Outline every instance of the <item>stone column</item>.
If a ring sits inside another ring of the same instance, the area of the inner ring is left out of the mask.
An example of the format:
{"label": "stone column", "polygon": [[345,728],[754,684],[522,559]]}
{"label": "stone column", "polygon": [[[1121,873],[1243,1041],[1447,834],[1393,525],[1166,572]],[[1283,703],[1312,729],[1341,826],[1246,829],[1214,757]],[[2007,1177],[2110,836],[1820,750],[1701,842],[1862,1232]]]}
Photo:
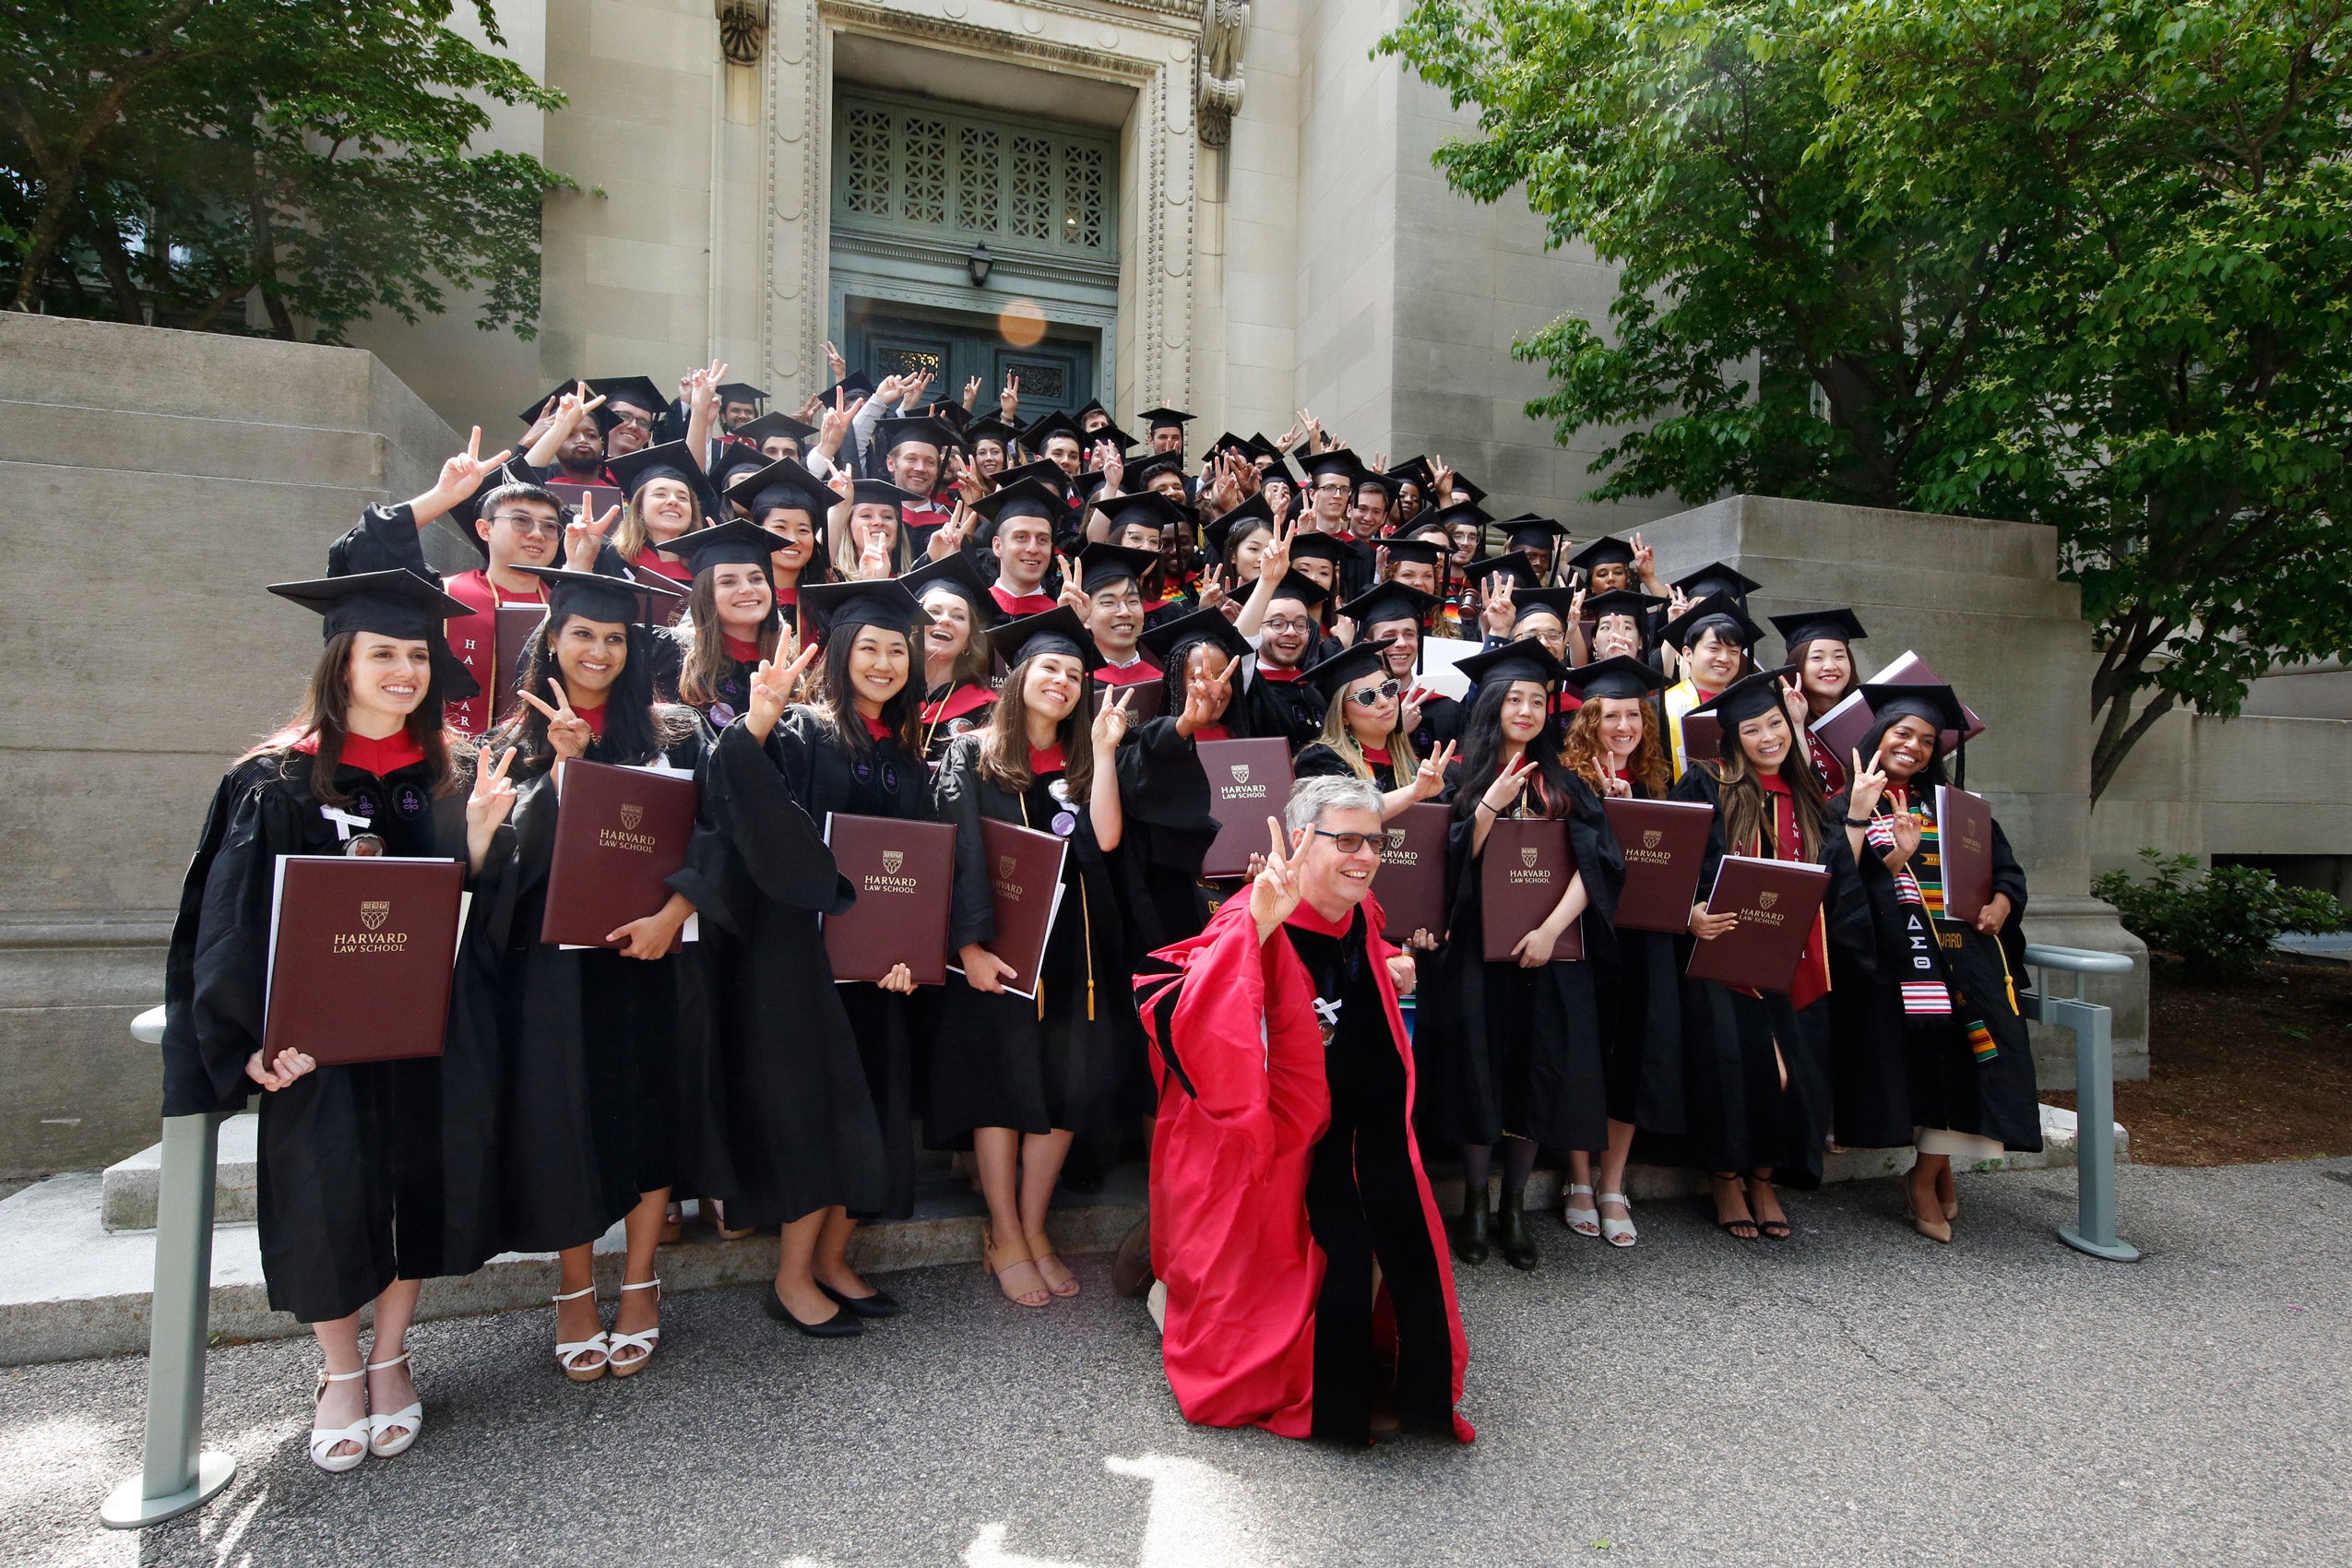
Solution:
{"label": "stone column", "polygon": [[[2132,955],[2133,974],[2085,985],[2087,998],[2112,1006],[2118,1076],[2146,1077],[2147,965],[2144,944],[2121,928],[2111,907],[2089,896],[2089,683],[2096,659],[2075,585],[2058,580],[2056,530],[2048,527],[1738,494],[1643,526],[1666,581],[1718,559],[1767,586],[1750,599],[1753,619],[1810,608],[1851,605],[1871,635],[1854,647],[1857,667],[1866,678],[1907,650],[1917,650],[1987,722],[1987,731],[1968,747],[1966,785],[1990,801],[2028,876],[2027,935],[2034,942]],[[2037,1029],[2037,1057],[2045,1088],[2071,1087],[2073,1069],[2070,1037]],[[1778,656],[1776,637],[1764,652]]]}

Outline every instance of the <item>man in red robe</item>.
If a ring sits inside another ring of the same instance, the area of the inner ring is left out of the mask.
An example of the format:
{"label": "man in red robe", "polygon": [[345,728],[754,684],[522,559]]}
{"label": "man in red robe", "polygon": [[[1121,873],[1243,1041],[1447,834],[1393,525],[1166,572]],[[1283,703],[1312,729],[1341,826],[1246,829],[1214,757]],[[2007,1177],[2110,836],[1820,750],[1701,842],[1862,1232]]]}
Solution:
{"label": "man in red robe", "polygon": [[1298,782],[1249,897],[1228,899],[1199,936],[1153,955],[1172,968],[1137,977],[1159,1097],[1150,1175],[1153,1269],[1166,1288],[1163,1358],[1170,1385],[1188,1420],[1359,1444],[1401,1425],[1469,1442],[1473,1429],[1456,1414],[1467,1353],[1442,1225],[1411,1129],[1414,1069],[1396,995],[1412,985],[1412,959],[1381,937],[1381,909],[1369,892],[1383,837],[1380,797],[1367,781],[1323,777]]}

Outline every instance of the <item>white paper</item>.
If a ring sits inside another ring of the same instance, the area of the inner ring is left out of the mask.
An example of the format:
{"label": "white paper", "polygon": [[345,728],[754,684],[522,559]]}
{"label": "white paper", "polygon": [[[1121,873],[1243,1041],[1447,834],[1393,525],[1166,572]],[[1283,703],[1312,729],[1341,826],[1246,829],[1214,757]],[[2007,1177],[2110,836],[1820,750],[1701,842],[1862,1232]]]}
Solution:
{"label": "white paper", "polygon": [[1482,643],[1460,639],[1427,637],[1421,641],[1422,669],[1412,680],[1423,689],[1458,701],[1467,696],[1470,679],[1456,668],[1461,660],[1477,655],[1484,650]]}

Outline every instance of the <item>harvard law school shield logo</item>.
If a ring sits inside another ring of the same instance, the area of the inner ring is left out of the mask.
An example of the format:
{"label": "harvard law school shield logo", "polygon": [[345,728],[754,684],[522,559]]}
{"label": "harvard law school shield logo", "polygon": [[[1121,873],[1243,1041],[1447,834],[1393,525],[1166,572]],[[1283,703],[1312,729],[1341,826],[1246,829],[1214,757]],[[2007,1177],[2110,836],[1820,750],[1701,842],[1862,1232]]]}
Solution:
{"label": "harvard law school shield logo", "polygon": [[1388,849],[1393,851],[1402,849],[1407,836],[1405,830],[1386,829],[1385,836]]}
{"label": "harvard law school shield logo", "polygon": [[1533,846],[1521,847],[1520,854],[1524,866],[1531,869],[1536,866],[1538,857],[1538,849]]}
{"label": "harvard law school shield logo", "polygon": [[620,819],[624,830],[636,831],[643,818],[643,807],[638,804],[624,803],[620,808]]}
{"label": "harvard law school shield logo", "polygon": [[999,857],[997,869],[1000,877],[1008,881],[1014,876],[1017,863],[1016,857],[1007,855]]}
{"label": "harvard law school shield logo", "polygon": [[1644,830],[1643,838],[1643,848],[1649,849],[1656,849],[1662,838],[1662,832],[1655,829]]}
{"label": "harvard law school shield logo", "polygon": [[1768,910],[1776,906],[1779,895],[1775,891],[1766,890],[1760,892],[1758,897],[1760,909]]}
{"label": "harvard law school shield logo", "polygon": [[1238,786],[1246,785],[1250,778],[1250,766],[1244,763],[1229,765],[1229,770],[1233,782]]}
{"label": "harvard law school shield logo", "polygon": [[885,873],[896,874],[900,870],[904,859],[903,852],[896,849],[885,849],[881,854],[881,862]]}
{"label": "harvard law school shield logo", "polygon": [[389,901],[362,901],[360,908],[360,919],[364,928],[371,932],[378,930],[385,924],[388,917]]}

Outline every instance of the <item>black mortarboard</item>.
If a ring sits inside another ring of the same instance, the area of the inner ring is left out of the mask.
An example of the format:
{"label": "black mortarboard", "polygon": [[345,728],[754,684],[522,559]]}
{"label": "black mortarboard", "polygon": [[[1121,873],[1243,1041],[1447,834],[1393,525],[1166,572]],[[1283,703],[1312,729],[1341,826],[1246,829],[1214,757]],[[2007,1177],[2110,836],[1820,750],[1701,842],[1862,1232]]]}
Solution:
{"label": "black mortarboard", "polygon": [[1474,505],[1483,502],[1488,493],[1456,469],[1453,474],[1453,490],[1457,504],[1466,501]]}
{"label": "black mortarboard", "polygon": [[1079,444],[1082,451],[1088,446],[1089,439],[1075,421],[1067,414],[1056,411],[1042,415],[1021,431],[1019,439],[1022,445],[1032,451],[1042,453],[1048,440],[1056,435],[1067,435]]}
{"label": "black mortarboard", "polygon": [[799,608],[828,636],[836,632],[864,625],[897,630],[910,636],[925,617],[919,601],[900,578],[813,584],[799,588]]}
{"label": "black mortarboard", "polygon": [[656,624],[670,605],[685,597],[683,590],[630,576],[618,576],[552,567],[522,567],[549,585],[548,624],[552,630],[564,616],[576,613],[598,623]]}
{"label": "black mortarboard", "polygon": [[974,624],[984,629],[998,618],[1001,612],[983,578],[967,552],[958,550],[939,560],[929,561],[897,577],[920,601],[932,588],[942,588],[956,594],[972,605]]}
{"label": "black mortarboard", "polygon": [[1434,473],[1425,456],[1416,456],[1390,467],[1386,471],[1386,477],[1399,483],[1410,483],[1419,488],[1425,497],[1433,497],[1435,485]]}
{"label": "black mortarboard", "polygon": [[1781,683],[1797,672],[1794,665],[1777,669],[1758,671],[1735,682],[1709,702],[1691,711],[1705,713],[1717,719],[1728,737],[1740,724],[1776,710],[1786,710],[1785,692]]}
{"label": "black mortarboard", "polygon": [[1009,446],[1017,437],[1016,430],[996,414],[989,413],[969,420],[962,431],[966,442],[975,445],[982,440],[992,440]]}
{"label": "black mortarboard", "polygon": [[1719,634],[1729,629],[1744,647],[1754,648],[1763,637],[1763,630],[1746,616],[1740,605],[1728,593],[1717,592],[1703,598],[1661,629],[1661,639],[1678,648],[1688,648],[1711,624]]}
{"label": "black mortarboard", "polygon": [[1362,490],[1373,487],[1381,492],[1392,508],[1396,505],[1399,492],[1399,482],[1386,474],[1360,468],[1351,493],[1352,497],[1360,500]]}
{"label": "black mortarboard", "polygon": [[1229,451],[1241,456],[1251,457],[1254,450],[1250,441],[1228,430],[1208,448],[1208,455],[1214,455]]}
{"label": "black mortarboard", "polygon": [[1287,485],[1295,497],[1305,486],[1285,459],[1277,456],[1270,465],[1260,472],[1261,483],[1277,481]]}
{"label": "black mortarboard", "polygon": [[[971,505],[986,522],[980,537],[992,537],[999,524],[1027,517],[1045,521],[1051,528],[1057,528],[1068,515],[1068,508],[1061,492],[1039,478],[1026,478],[992,492]],[[1053,469],[1058,479],[1061,470]]]}
{"label": "black mortarboard", "polygon": [[767,396],[764,390],[742,382],[721,383],[714,389],[721,405],[730,402],[747,402],[754,405],[755,415],[760,411],[759,405],[764,403]]}
{"label": "black mortarboard", "polygon": [[1570,672],[1541,644],[1531,639],[1509,643],[1459,661],[1455,667],[1468,678],[1479,683],[1526,681],[1536,682],[1552,689],[1570,679]]}
{"label": "black mortarboard", "polygon": [[921,504],[924,498],[883,479],[859,478],[852,482],[852,504],[885,504],[896,505],[902,511],[906,505]]}
{"label": "black mortarboard", "polygon": [[887,453],[909,442],[921,443],[941,450],[953,443],[953,434],[937,420],[928,415],[895,417],[878,422],[874,433],[874,445],[879,452]]}
{"label": "black mortarboard", "polygon": [[1298,600],[1313,610],[1331,597],[1329,590],[1293,569],[1286,574],[1277,586],[1271,597],[1275,599],[1289,599]]}
{"label": "black mortarboard", "polygon": [[820,407],[828,410],[834,407],[837,394],[840,395],[841,406],[846,409],[860,398],[871,398],[876,390],[876,386],[865,371],[858,370],[849,373],[837,382],[825,388],[818,396]]}
{"label": "black mortarboard", "polygon": [[972,414],[959,403],[949,401],[940,401],[927,406],[924,411],[927,416],[938,422],[951,434],[951,437],[960,442],[972,421]]}
{"label": "black mortarboard", "polygon": [[1634,559],[1633,547],[1630,542],[1611,535],[1603,535],[1567,558],[1568,564],[1589,573],[1598,566],[1607,564],[1632,564]]}
{"label": "black mortarboard", "polygon": [[1619,655],[1571,671],[1569,679],[1586,701],[1607,698],[1642,698],[1664,687],[1665,677],[1645,660],[1630,656]]}
{"label": "black mortarboard", "polygon": [[709,498],[709,480],[683,440],[651,445],[632,454],[608,459],[607,468],[617,486],[631,498],[647,483],[658,479],[670,479],[685,484]]}
{"label": "black mortarboard", "polygon": [[1351,450],[1339,446],[1301,458],[1301,467],[1308,476],[1310,484],[1318,482],[1326,476],[1336,476],[1348,481],[1351,488],[1368,475],[1364,468]]}
{"label": "black mortarboard", "polygon": [[552,413],[551,404],[559,405],[562,398],[568,395],[575,396],[578,395],[579,384],[575,380],[567,379],[560,384],[536,404],[524,411],[520,418],[528,424],[537,422],[543,410]]}
{"label": "black mortarboard", "polygon": [[1436,511],[1429,517],[1428,521],[1449,528],[1466,525],[1476,525],[1483,529],[1494,520],[1475,501],[1458,500],[1453,504]]}
{"label": "black mortarboard", "polygon": [[1050,652],[1077,658],[1089,674],[1106,662],[1083,622],[1070,606],[1057,604],[1052,609],[1003,624],[992,635],[992,644],[1009,668],[1016,667],[1027,658]]}
{"label": "black mortarboard", "polygon": [[398,568],[270,585],[267,590],[302,605],[324,617],[324,636],[329,638],[345,632],[369,632],[402,639],[432,641],[445,620],[469,613],[468,607],[414,571]]}
{"label": "black mortarboard", "polygon": [[1939,727],[1939,744],[1945,731],[1965,735],[1971,727],[1966,711],[1949,684],[1918,685],[1863,683],[1859,690],[1876,719],[1886,721],[1905,716],[1915,716]]}
{"label": "black mortarboard", "polygon": [[1515,586],[1513,600],[1514,626],[1529,612],[1550,613],[1565,626],[1575,590],[1559,587],[1523,588]]}
{"label": "black mortarboard", "polygon": [[1101,413],[1107,421],[1111,419],[1111,411],[1098,399],[1090,398],[1087,401],[1071,412],[1069,418],[1082,426],[1087,415],[1091,413]]}
{"label": "black mortarboard", "polygon": [[1867,633],[1851,608],[1837,607],[1776,615],[1768,618],[1775,628],[1781,634],[1785,647],[1791,648],[1808,641],[1826,639],[1847,644],[1866,638]]}
{"label": "black mortarboard", "polygon": [[1332,562],[1335,567],[1355,553],[1353,543],[1343,536],[1320,532],[1299,532],[1290,540],[1290,557],[1293,562],[1302,559],[1324,559]]}
{"label": "black mortarboard", "polygon": [[1065,505],[1070,491],[1070,478],[1060,465],[1049,459],[1040,458],[1029,462],[1006,468],[995,476],[994,481],[1001,491],[1028,481],[1044,483]]}
{"label": "black mortarboard", "polygon": [[1462,568],[1463,576],[1472,584],[1483,588],[1489,578],[1500,573],[1508,575],[1513,580],[1515,590],[1537,588],[1537,578],[1526,557],[1515,552],[1484,558],[1469,563]]}
{"label": "black mortarboard", "polygon": [[1152,479],[1164,472],[1182,474],[1185,467],[1182,454],[1172,452],[1152,455],[1125,465],[1122,489],[1137,492],[1142,492]]}
{"label": "black mortarboard", "polygon": [[1138,492],[1100,500],[1097,505],[1111,518],[1113,531],[1131,524],[1139,524],[1166,531],[1189,519],[1192,510],[1153,492]]}
{"label": "black mortarboard", "polygon": [[1419,624],[1440,600],[1435,595],[1390,580],[1375,583],[1353,600],[1339,607],[1337,613],[1354,621],[1359,626],[1368,628],[1374,624],[1411,619]]}
{"label": "black mortarboard", "polygon": [[1360,641],[1301,671],[1301,679],[1313,686],[1327,702],[1363,677],[1384,671],[1386,655],[1396,639],[1384,638],[1373,641]]}
{"label": "black mortarboard", "polygon": [[1245,529],[1252,524],[1272,528],[1272,509],[1261,493],[1252,496],[1209,523],[1203,530],[1204,540],[1220,560],[1227,559],[1229,540],[1236,529]]}
{"label": "black mortarboard", "polygon": [[1086,449],[1091,453],[1096,443],[1108,442],[1113,445],[1115,450],[1123,454],[1141,444],[1136,438],[1111,422],[1082,434]]}
{"label": "black mortarboard", "polygon": [[1178,651],[1192,642],[1206,641],[1222,648],[1236,659],[1253,651],[1248,640],[1238,632],[1218,608],[1208,608],[1167,621],[1146,632],[1140,639],[1141,646],[1154,653],[1170,669],[1176,668]]}
{"label": "black mortarboard", "polygon": [[1137,417],[1151,431],[1168,428],[1181,429],[1196,417],[1190,413],[1165,407],[1157,407],[1141,411]]}
{"label": "black mortarboard", "polygon": [[822,521],[839,498],[834,491],[796,459],[788,457],[776,460],[738,480],[729,488],[729,498],[748,509],[756,522],[769,510],[779,507],[808,510],[814,520]]}
{"label": "black mortarboard", "polygon": [[663,397],[658,386],[648,377],[636,375],[590,379],[588,383],[591,392],[604,396],[605,403],[596,410],[595,416],[608,432],[616,419],[615,405],[624,402],[653,416],[657,423],[669,411],[671,400]]}
{"label": "black mortarboard", "polygon": [[1449,543],[1440,540],[1408,535],[1403,537],[1384,540],[1379,542],[1392,563],[1403,562],[1435,566],[1449,551]]}
{"label": "black mortarboard", "polygon": [[1764,586],[1724,563],[1716,561],[1674,580],[1671,586],[1681,590],[1687,598],[1696,600],[1718,593],[1727,594],[1739,600],[1744,609],[1745,595]]}
{"label": "black mortarboard", "polygon": [[1131,580],[1140,583],[1144,575],[1158,563],[1159,557],[1156,552],[1125,548],[1106,543],[1088,543],[1078,557],[1077,565],[1081,589],[1089,596],[1118,582]]}
{"label": "black mortarboard", "polygon": [[1669,601],[1632,589],[1614,589],[1603,593],[1589,595],[1583,605],[1584,617],[1597,621],[1610,616],[1626,616],[1633,619],[1646,636],[1650,624],[1650,612],[1667,605]]}
{"label": "black mortarboard", "polygon": [[770,412],[762,415],[737,428],[732,434],[757,445],[779,436],[803,443],[818,433],[817,427],[780,412]]}
{"label": "black mortarboard", "polygon": [[729,491],[734,482],[745,474],[764,469],[770,461],[755,447],[731,441],[719,444],[709,475],[709,483],[723,493]]}
{"label": "black mortarboard", "polygon": [[1099,469],[1085,469],[1069,481],[1074,493],[1082,498],[1090,498],[1101,490],[1107,480],[1105,472]]}
{"label": "black mortarboard", "polygon": [[660,552],[679,558],[696,575],[722,564],[754,564],[772,570],[772,556],[778,544],[777,536],[749,521],[732,520],[689,531],[657,548]]}
{"label": "black mortarboard", "polygon": [[1508,546],[1512,548],[1550,550],[1556,548],[1560,540],[1567,534],[1567,529],[1555,520],[1530,514],[1524,514],[1503,520],[1500,526],[1504,530]]}

